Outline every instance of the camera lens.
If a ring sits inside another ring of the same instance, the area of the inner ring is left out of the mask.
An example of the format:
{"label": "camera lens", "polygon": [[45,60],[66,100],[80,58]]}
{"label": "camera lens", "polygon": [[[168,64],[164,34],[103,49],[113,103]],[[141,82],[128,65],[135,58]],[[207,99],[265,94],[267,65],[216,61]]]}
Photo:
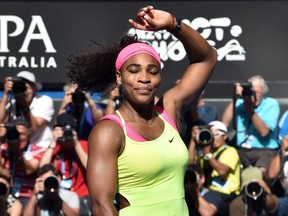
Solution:
{"label": "camera lens", "polygon": [[0,182],[0,197],[4,197],[7,193],[8,192],[8,188],[7,187],[4,183]]}
{"label": "camera lens", "polygon": [[44,189],[47,195],[48,194],[54,193],[58,190],[59,184],[58,180],[57,178],[53,176],[51,176],[47,177],[44,181]]}
{"label": "camera lens", "polygon": [[252,200],[257,200],[262,194],[263,193],[263,189],[259,184],[258,182],[250,182],[245,188],[245,193],[248,197],[254,199]]}
{"label": "camera lens", "polygon": [[199,134],[198,132],[197,139],[196,137],[198,143],[204,145],[208,145],[213,143],[213,135],[210,129],[206,128],[202,128],[201,130],[200,128]]}

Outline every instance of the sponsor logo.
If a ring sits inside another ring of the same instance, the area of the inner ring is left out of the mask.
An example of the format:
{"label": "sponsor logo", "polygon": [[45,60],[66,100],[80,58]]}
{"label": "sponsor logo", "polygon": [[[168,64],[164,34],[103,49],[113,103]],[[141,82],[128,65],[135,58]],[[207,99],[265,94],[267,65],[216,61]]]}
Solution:
{"label": "sponsor logo", "polygon": [[[23,19],[17,16],[11,15],[1,15],[0,18],[0,67],[17,68],[57,68],[57,63],[53,54],[57,52],[53,45],[44,22],[41,16],[37,15],[32,15],[30,23],[25,23]],[[43,56],[35,56],[31,55],[30,48],[33,43],[42,43],[44,48],[43,49]],[[19,47],[16,47],[17,56],[13,56],[9,53],[11,53],[10,47],[13,43],[13,49],[15,49],[14,39],[24,38],[19,45]]]}
{"label": "sponsor logo", "polygon": [[[198,17],[191,21],[188,19],[183,19],[182,21],[196,30],[207,40],[209,44],[217,50],[218,56],[217,61],[245,61],[246,57],[246,53],[245,48],[241,46],[241,42],[239,38],[242,33],[242,27],[238,25],[232,25],[231,19],[227,17],[213,18],[209,20],[202,17]],[[163,66],[165,61],[170,60],[175,61],[179,61],[183,60],[186,56],[186,52],[181,42],[170,33],[165,30],[156,32],[138,30],[133,28],[128,30],[128,34],[132,35],[137,34],[139,40],[145,41],[150,43],[156,50],[160,56]]]}

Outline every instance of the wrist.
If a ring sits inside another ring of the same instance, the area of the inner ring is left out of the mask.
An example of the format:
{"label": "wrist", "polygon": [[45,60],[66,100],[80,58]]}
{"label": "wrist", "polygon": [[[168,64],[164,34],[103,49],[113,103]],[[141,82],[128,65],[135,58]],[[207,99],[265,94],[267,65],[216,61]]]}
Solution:
{"label": "wrist", "polygon": [[167,31],[172,32],[177,32],[181,30],[181,21],[180,19],[175,17],[175,16],[170,13],[170,14],[172,21],[170,25],[169,26],[169,30]]}
{"label": "wrist", "polygon": [[204,160],[208,160],[212,159],[213,155],[211,152],[209,153],[205,153],[203,157]]}

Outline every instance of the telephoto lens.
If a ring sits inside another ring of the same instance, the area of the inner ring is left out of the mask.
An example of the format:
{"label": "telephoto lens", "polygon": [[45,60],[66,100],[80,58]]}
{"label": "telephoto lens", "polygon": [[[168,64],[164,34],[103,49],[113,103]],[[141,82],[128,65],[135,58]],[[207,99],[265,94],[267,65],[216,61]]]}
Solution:
{"label": "telephoto lens", "polygon": [[1,182],[0,183],[0,198],[5,197],[6,196],[8,192],[8,188],[7,188],[6,184],[5,184]]}
{"label": "telephoto lens", "polygon": [[19,142],[20,135],[16,127],[17,126],[10,126],[12,127],[7,127],[6,136],[5,136],[8,143],[15,143]]}
{"label": "telephoto lens", "polygon": [[204,145],[209,145],[213,143],[214,136],[213,135],[211,131],[208,127],[204,127],[203,129],[202,127],[196,137],[196,140],[199,144]]}
{"label": "telephoto lens", "polygon": [[48,195],[53,194],[57,192],[58,193],[59,184],[58,179],[54,176],[51,176],[47,177],[44,181],[44,191],[46,195]]}
{"label": "telephoto lens", "polygon": [[260,198],[263,193],[263,189],[259,184],[258,182],[250,182],[250,183],[246,185],[245,189],[245,193],[248,198],[252,198],[251,199],[256,201],[256,200]]}

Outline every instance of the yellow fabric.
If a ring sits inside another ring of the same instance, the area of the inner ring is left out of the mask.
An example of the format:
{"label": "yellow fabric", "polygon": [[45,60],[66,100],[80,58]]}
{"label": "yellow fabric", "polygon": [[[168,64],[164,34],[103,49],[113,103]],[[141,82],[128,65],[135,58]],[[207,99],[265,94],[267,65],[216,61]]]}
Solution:
{"label": "yellow fabric", "polygon": [[226,194],[237,193],[235,194],[240,194],[240,161],[239,156],[237,150],[233,147],[227,145],[223,145],[214,152],[213,155],[214,158],[223,148],[226,148],[221,154],[219,158],[218,159],[219,162],[229,166],[230,170],[229,171],[222,179],[223,179],[227,180],[221,184],[219,180],[220,175],[219,174],[216,170],[213,170],[211,174],[212,178],[212,182],[211,183],[208,187],[213,190],[216,191]]}
{"label": "yellow fabric", "polygon": [[[119,193],[127,199],[130,204],[130,206],[120,210],[120,216],[188,216],[188,210],[184,196],[184,176],[188,160],[188,151],[178,132],[167,122],[162,118],[165,124],[165,128],[162,134],[156,140],[141,142],[137,142],[126,136],[125,148],[118,160],[118,187]],[[120,118],[123,120],[120,114]]]}

